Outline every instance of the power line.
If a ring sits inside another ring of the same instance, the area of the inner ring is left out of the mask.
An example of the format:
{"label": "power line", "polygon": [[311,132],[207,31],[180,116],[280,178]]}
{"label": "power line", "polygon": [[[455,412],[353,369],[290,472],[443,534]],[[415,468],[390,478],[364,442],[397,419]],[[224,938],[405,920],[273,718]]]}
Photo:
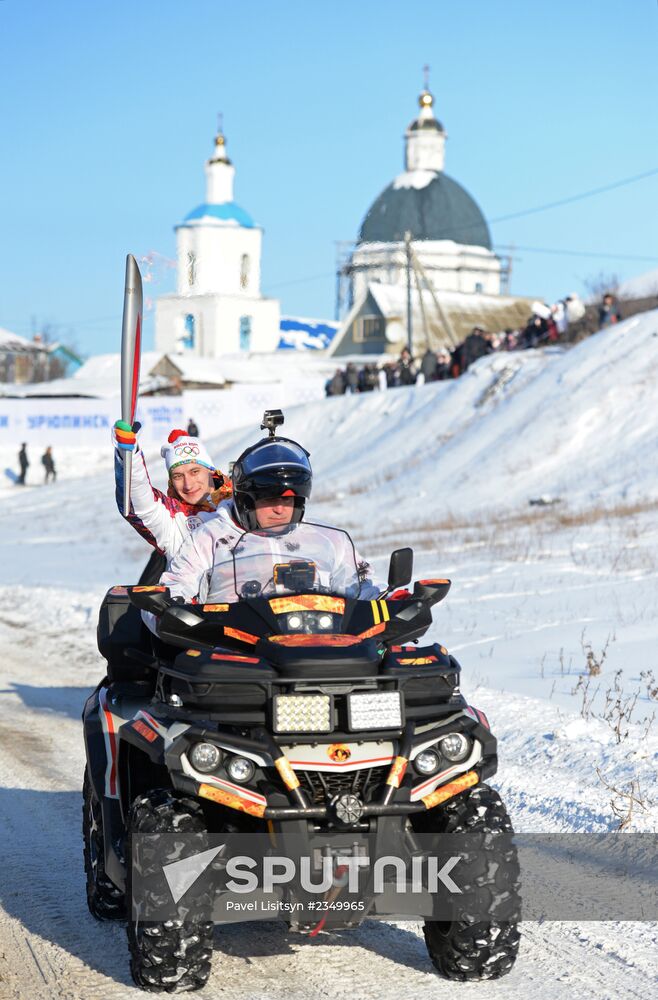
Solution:
{"label": "power line", "polygon": [[528,209],[519,211],[488,220],[490,224],[506,221],[541,212],[585,199],[620,187],[625,186],[658,174],[658,167],[643,173],[633,176],[571,196]]}
{"label": "power line", "polygon": [[510,245],[494,244],[500,250],[520,250],[526,252],[533,252],[543,254],[550,254],[591,258],[603,258],[615,260],[621,260],[651,262],[658,262],[658,256],[647,256],[584,251],[547,248],[542,248],[523,246],[515,244]]}

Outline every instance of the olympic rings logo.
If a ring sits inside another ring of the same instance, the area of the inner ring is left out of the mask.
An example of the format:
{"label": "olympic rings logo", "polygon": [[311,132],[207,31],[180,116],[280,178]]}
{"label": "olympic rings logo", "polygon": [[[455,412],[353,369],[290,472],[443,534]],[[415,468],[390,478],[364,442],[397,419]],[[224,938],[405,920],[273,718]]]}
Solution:
{"label": "olympic rings logo", "polygon": [[174,454],[177,458],[185,455],[190,456],[195,456],[199,454],[199,446],[196,444],[186,444],[184,445],[179,445],[174,447]]}

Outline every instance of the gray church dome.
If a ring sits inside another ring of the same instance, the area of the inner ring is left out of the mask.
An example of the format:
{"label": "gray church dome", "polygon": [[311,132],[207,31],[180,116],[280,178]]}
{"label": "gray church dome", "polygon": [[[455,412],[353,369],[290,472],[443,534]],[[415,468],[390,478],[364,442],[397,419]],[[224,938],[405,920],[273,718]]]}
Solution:
{"label": "gray church dome", "polygon": [[378,197],[367,212],[360,229],[358,243],[404,241],[406,231],[410,232],[413,240],[451,240],[459,244],[478,246],[491,250],[491,239],[488,225],[477,203],[461,185],[441,171],[415,170],[400,174]]}

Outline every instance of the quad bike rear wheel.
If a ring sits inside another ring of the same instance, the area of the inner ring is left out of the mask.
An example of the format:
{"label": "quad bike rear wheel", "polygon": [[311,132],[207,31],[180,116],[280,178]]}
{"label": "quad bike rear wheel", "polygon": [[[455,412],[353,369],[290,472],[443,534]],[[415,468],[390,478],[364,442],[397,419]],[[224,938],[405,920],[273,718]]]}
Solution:
{"label": "quad bike rear wheel", "polygon": [[[424,921],[424,935],[429,955],[436,969],[449,980],[468,981],[499,978],[511,971],[517,956],[520,938],[517,926],[520,915],[519,870],[516,848],[512,841],[513,829],[505,807],[497,792],[484,783],[462,794],[414,819],[414,829],[425,832],[474,835],[458,841],[466,848],[455,873],[455,880],[462,891],[458,902],[459,912],[466,918],[443,921]],[[478,919],[483,912],[487,913],[488,920]]]}
{"label": "quad bike rear wheel", "polygon": [[[180,860],[180,854],[187,856],[207,849],[206,827],[201,804],[193,798],[177,796],[169,789],[157,789],[134,799],[129,815],[126,857],[128,873],[127,884],[128,917],[127,930],[131,961],[131,973],[136,984],[145,991],[171,993],[197,990],[205,985],[210,974],[213,946],[212,895],[205,884],[190,888],[176,908],[177,918],[156,921],[148,913],[157,915],[158,903],[171,899],[162,866]],[[176,833],[177,843],[173,843],[172,836],[140,838],[138,834],[159,834],[168,835]],[[133,878],[136,873],[148,879],[147,883]]]}
{"label": "quad bike rear wheel", "polygon": [[83,783],[82,831],[83,837],[87,903],[91,913],[97,920],[121,919],[125,917],[125,895],[106,875],[104,865],[104,836],[101,805],[96,795],[86,768]]}

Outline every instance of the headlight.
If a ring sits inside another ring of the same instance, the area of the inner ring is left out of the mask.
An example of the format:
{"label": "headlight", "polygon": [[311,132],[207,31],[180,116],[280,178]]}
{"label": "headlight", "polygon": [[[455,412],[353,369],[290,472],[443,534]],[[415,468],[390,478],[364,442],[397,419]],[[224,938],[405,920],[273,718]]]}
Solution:
{"label": "headlight", "polygon": [[416,771],[422,775],[431,775],[438,771],[440,767],[440,759],[437,753],[432,750],[424,750],[414,758],[413,765]]}
{"label": "headlight", "polygon": [[192,747],[189,753],[189,758],[192,765],[196,770],[205,773],[213,771],[219,764],[221,760],[221,753],[218,747],[210,743],[204,742],[199,742]]}
{"label": "headlight", "polygon": [[470,755],[472,743],[469,738],[460,733],[454,733],[442,738],[439,742],[439,748],[443,756],[448,760],[455,762],[460,762],[466,759]]}
{"label": "headlight", "polygon": [[375,729],[383,729],[400,728],[402,724],[402,713],[400,692],[361,693],[355,693],[348,696],[348,712],[349,728],[353,731]]}
{"label": "headlight", "polygon": [[273,700],[274,732],[281,733],[330,732],[333,728],[332,721],[332,701],[330,695],[276,695]]}
{"label": "headlight", "polygon": [[327,612],[307,611],[298,611],[285,614],[285,627],[287,631],[300,632],[311,634],[321,631],[329,631],[340,628],[341,616],[332,614]]}
{"label": "headlight", "polygon": [[255,772],[255,766],[253,762],[246,758],[236,756],[230,757],[226,763],[226,770],[230,778],[236,782],[243,783],[250,781]]}

